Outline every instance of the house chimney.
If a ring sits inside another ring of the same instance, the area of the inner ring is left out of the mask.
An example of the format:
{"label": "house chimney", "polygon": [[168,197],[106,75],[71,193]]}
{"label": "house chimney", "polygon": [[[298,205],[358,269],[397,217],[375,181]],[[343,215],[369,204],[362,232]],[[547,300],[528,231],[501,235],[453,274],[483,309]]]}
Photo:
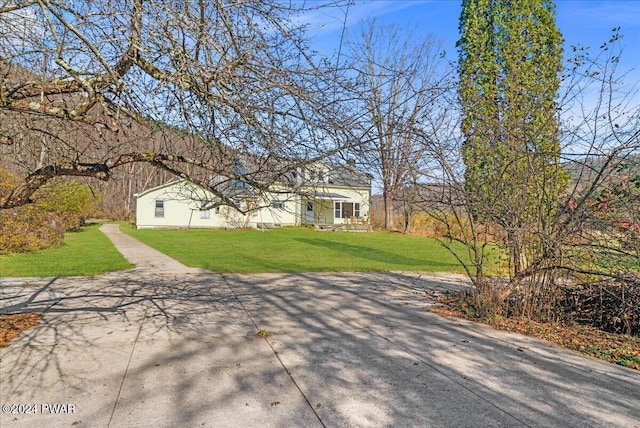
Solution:
{"label": "house chimney", "polygon": [[356,163],[355,159],[351,158],[347,159],[347,165],[355,169],[356,167]]}

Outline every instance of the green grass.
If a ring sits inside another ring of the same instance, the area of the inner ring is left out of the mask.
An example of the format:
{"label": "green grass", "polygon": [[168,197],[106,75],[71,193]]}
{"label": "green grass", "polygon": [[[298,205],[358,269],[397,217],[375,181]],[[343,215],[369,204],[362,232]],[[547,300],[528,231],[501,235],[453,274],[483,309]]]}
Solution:
{"label": "green grass", "polygon": [[99,225],[89,225],[79,232],[72,232],[66,233],[63,246],[56,248],[50,248],[31,253],[17,254],[11,254],[0,256],[0,277],[25,277],[76,276],[95,275],[107,272],[125,269],[133,267],[115,248],[111,242],[103,233],[98,230]]}
{"label": "green grass", "polygon": [[253,230],[137,230],[122,225],[123,231],[145,243],[189,266],[203,268],[222,273],[353,271],[399,271],[403,270],[432,272],[437,271],[464,272],[454,257],[435,240],[427,238],[382,232],[361,233],[339,232],[320,232],[305,228],[286,228],[263,231]]}

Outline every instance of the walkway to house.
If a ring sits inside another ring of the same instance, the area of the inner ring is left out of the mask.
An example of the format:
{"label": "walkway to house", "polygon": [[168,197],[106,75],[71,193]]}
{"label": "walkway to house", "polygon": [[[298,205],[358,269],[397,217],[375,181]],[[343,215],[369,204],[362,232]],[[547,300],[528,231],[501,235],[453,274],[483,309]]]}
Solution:
{"label": "walkway to house", "polygon": [[182,274],[207,273],[208,271],[196,268],[188,267],[168,256],[148,246],[120,231],[119,225],[115,224],[105,224],[100,227],[101,231],[106,234],[126,259],[135,265],[138,271],[146,271],[152,273],[160,273],[180,275]]}
{"label": "walkway to house", "polygon": [[[60,426],[120,427],[229,426],[541,426],[640,426],[640,373],[567,351],[538,339],[499,331],[459,319],[439,317],[426,311],[431,303],[425,293],[461,288],[461,277],[394,273],[222,275],[186,267],[120,233],[115,226],[105,226],[103,230],[127,258],[138,265],[135,269],[89,278],[2,279],[1,313],[40,311],[45,321],[0,351],[0,427]],[[255,336],[259,330],[268,338]]]}

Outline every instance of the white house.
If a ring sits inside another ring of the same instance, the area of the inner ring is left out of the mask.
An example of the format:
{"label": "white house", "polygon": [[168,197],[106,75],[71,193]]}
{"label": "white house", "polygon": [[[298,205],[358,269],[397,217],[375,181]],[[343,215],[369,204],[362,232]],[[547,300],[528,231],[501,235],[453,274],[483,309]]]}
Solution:
{"label": "white house", "polygon": [[185,180],[179,179],[135,194],[135,220],[137,228],[238,228],[243,227],[264,228],[310,224],[320,227],[341,227],[368,228],[370,217],[371,181],[368,175],[356,170],[353,164],[333,165],[319,163],[298,171],[290,175],[290,182],[279,182],[269,187],[269,191],[256,191],[241,183],[237,188],[233,200],[240,210],[224,204],[213,193]]}

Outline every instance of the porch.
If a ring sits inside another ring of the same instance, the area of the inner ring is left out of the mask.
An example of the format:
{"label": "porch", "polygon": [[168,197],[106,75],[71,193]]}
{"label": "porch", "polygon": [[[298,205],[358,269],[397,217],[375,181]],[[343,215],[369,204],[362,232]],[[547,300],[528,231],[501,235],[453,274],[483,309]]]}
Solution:
{"label": "porch", "polygon": [[335,193],[319,193],[321,192],[301,198],[301,224],[313,225],[317,230],[370,230],[369,219],[367,215],[361,215],[362,204],[346,196]]}

